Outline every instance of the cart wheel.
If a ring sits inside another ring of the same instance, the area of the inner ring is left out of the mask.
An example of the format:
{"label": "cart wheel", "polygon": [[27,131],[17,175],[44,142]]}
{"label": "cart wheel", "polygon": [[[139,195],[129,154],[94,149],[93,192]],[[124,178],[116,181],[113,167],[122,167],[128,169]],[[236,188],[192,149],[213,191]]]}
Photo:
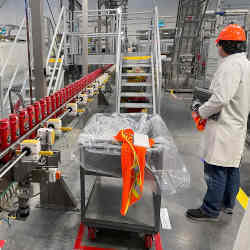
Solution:
{"label": "cart wheel", "polygon": [[88,231],[88,239],[93,241],[96,240],[96,229],[94,228],[90,228],[89,226]]}
{"label": "cart wheel", "polygon": [[152,248],[153,244],[153,236],[151,235],[145,235],[145,249],[149,250],[150,249]]}

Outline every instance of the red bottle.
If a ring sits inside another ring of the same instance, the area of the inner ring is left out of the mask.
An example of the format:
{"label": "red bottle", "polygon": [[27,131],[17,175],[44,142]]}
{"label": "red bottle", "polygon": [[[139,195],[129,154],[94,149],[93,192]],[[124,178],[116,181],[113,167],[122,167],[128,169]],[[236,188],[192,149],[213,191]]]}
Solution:
{"label": "red bottle", "polygon": [[[8,119],[6,118],[1,120],[0,121],[0,151],[3,151],[11,145],[11,137],[10,124]],[[12,153],[7,153],[4,157],[0,159],[0,160],[2,163],[6,163],[11,159],[12,155]]]}
{"label": "red bottle", "polygon": [[62,94],[62,100],[63,98],[62,102],[63,104],[67,101],[66,94],[67,96],[66,89],[67,88],[64,88],[61,90]]}
{"label": "red bottle", "polygon": [[87,87],[87,78],[85,76],[82,80],[83,82],[83,86],[82,90]]}
{"label": "red bottle", "polygon": [[70,96],[70,89],[68,85],[66,88],[66,100],[69,100]]}
{"label": "red bottle", "polygon": [[40,100],[41,111],[42,119],[43,121],[47,116],[47,104],[45,99],[41,99],[43,100]]}
{"label": "red bottle", "polygon": [[19,119],[20,135],[22,136],[28,132],[29,128],[29,117],[27,109],[22,109],[19,113]]}
{"label": "red bottle", "polygon": [[77,93],[79,93],[81,89],[81,82],[79,81],[78,80],[76,86],[77,84]]}
{"label": "red bottle", "polygon": [[[58,90],[55,94],[56,102],[56,109],[58,109],[61,105],[61,96],[59,91]],[[61,113],[59,110],[56,114],[56,116],[59,116]]]}
{"label": "red bottle", "polygon": [[50,115],[52,112],[52,108],[51,97],[49,96],[45,98],[46,102],[47,110],[47,115]]}
{"label": "red bottle", "polygon": [[11,134],[11,143],[13,143],[18,139],[20,135],[19,118],[17,114],[10,114],[9,117],[10,128]]}
{"label": "red bottle", "polygon": [[[66,101],[65,98],[65,89],[63,89],[59,91],[60,95],[60,102],[62,106]],[[64,111],[65,109],[63,106],[61,110],[60,109],[60,113],[61,115]]]}
{"label": "red bottle", "polygon": [[[51,98],[51,103],[52,111],[53,113],[56,109],[56,100],[55,95],[52,95]],[[53,115],[52,118],[55,118],[56,116],[57,115]]]}
{"label": "red bottle", "polygon": [[42,119],[41,110],[40,102],[38,101],[37,101],[34,103],[35,113],[35,119],[37,125]]}
{"label": "red bottle", "polygon": [[64,101],[64,95],[63,90],[59,90],[58,93],[59,91],[60,101],[60,105],[63,105]]}
{"label": "red bottle", "polygon": [[56,102],[56,109],[58,109],[61,105],[61,100],[60,93],[58,90],[55,94]]}
{"label": "red bottle", "polygon": [[[36,122],[35,117],[35,111],[34,106],[31,105],[27,106],[27,107],[29,119],[29,129],[31,129],[35,126]],[[34,131],[30,136],[31,139],[34,139],[36,136],[36,131]]]}

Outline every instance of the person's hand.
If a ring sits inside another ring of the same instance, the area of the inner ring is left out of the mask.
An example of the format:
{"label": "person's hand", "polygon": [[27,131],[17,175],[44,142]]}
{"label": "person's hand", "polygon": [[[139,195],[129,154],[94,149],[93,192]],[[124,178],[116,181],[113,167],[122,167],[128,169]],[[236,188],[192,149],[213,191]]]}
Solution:
{"label": "person's hand", "polygon": [[196,127],[198,131],[202,131],[204,130],[206,126],[207,120],[201,118],[198,112],[197,110],[197,112],[193,111],[192,113],[192,117],[195,123]]}

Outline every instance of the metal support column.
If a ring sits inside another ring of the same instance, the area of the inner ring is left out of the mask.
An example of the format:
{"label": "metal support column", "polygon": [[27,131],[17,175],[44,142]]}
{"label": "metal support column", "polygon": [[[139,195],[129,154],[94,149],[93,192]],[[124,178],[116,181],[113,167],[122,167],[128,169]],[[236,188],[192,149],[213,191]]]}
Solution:
{"label": "metal support column", "polygon": [[[82,55],[80,61],[81,61],[82,69],[82,74],[85,75],[88,73],[88,37],[83,37],[82,40]],[[88,0],[82,0],[82,16],[81,31],[85,33],[89,32],[88,31]]]}
{"label": "metal support column", "polygon": [[36,100],[39,100],[45,96],[47,92],[47,88],[44,76],[44,54],[43,56],[44,40],[43,27],[42,23],[43,19],[43,10],[44,4],[43,6],[44,1],[42,0],[30,0],[30,7],[32,22],[32,37],[33,61],[33,73],[34,79],[33,81],[35,89],[35,96]]}

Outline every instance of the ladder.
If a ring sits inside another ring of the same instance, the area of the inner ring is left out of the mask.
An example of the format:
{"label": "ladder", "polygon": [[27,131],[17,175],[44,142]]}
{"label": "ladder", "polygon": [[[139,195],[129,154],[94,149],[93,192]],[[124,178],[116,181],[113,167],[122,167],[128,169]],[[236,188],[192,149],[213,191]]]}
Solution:
{"label": "ladder", "polygon": [[124,40],[117,46],[117,55],[122,54],[122,56],[117,58],[116,63],[117,99],[116,110],[118,113],[137,112],[146,112],[154,114],[160,113],[160,104],[162,84],[161,81],[160,41],[158,19],[158,9],[156,6],[152,14],[152,20],[148,32],[149,36],[147,49],[140,53],[130,53],[119,51],[123,47],[122,43]]}
{"label": "ladder", "polygon": [[[152,78],[153,70],[151,56],[138,56],[134,57],[130,56],[124,56],[122,60],[121,86],[119,93],[119,100],[120,112],[125,112],[130,109],[136,112],[140,111],[141,109],[145,110],[146,109],[155,113],[155,95],[154,97],[155,86],[153,83],[153,76]],[[128,71],[129,68],[138,69],[138,71],[135,70],[131,72]]]}
{"label": "ladder", "polygon": [[66,27],[65,23],[66,19],[66,10],[64,6],[61,10],[58,20],[58,21],[54,34],[51,45],[49,51],[46,64],[46,72],[48,76],[47,81],[48,79],[48,83],[47,96],[54,93],[59,89],[60,89],[63,84],[64,78],[64,70],[63,66],[65,62],[67,56],[66,51],[66,32],[65,27]]}

